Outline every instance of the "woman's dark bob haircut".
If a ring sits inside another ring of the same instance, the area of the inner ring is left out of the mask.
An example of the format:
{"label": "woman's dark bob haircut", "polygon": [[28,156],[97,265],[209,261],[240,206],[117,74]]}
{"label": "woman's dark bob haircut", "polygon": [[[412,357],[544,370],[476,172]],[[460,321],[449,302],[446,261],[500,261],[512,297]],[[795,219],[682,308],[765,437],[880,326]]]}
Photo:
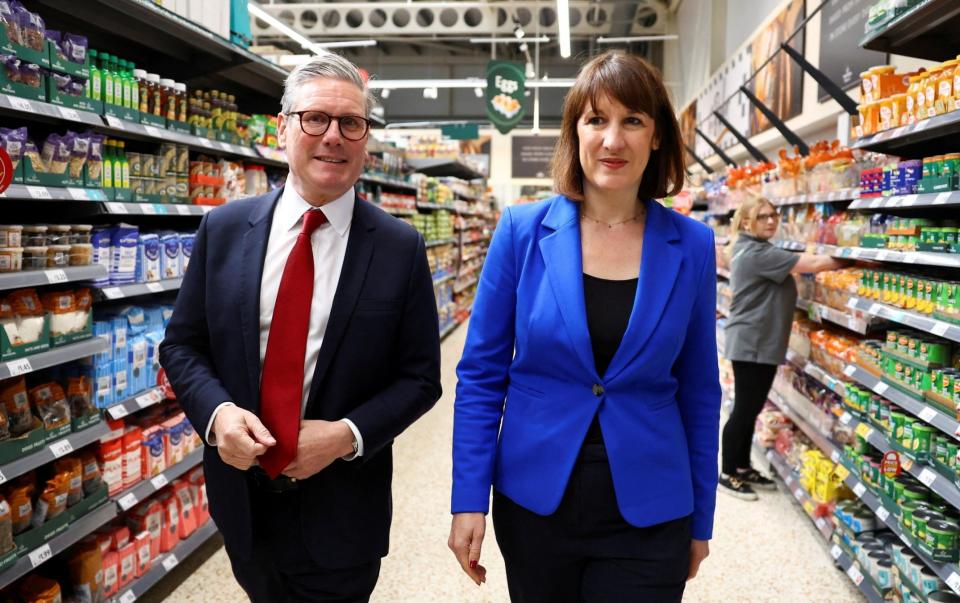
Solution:
{"label": "woman's dark bob haircut", "polygon": [[659,143],[658,151],[653,149],[639,186],[638,199],[659,199],[681,192],[684,180],[684,157],[680,129],[660,74],[655,68],[641,58],[620,51],[610,51],[597,56],[583,66],[565,100],[560,135],[551,168],[555,191],[571,199],[583,201],[583,171],[579,158],[578,121],[586,110],[596,106],[601,97],[606,96],[631,110],[651,116],[655,125],[655,136]]}

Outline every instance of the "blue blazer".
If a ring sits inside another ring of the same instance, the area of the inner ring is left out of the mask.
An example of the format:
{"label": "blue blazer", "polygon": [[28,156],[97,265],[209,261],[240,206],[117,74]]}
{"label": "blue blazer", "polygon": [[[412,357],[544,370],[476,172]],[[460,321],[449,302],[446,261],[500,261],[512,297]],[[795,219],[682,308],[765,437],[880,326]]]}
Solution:
{"label": "blue blazer", "polygon": [[721,391],[719,384],[715,328],[715,246],[711,229],[649,200],[639,280],[634,307],[622,342],[603,378],[596,371],[585,313],[578,204],[560,195],[540,203],[506,208],[495,232],[480,279],[465,348],[459,367],[454,420],[452,512],[487,512],[491,485],[515,502],[538,514],[549,515],[558,508],[587,430],[598,411],[620,511],[629,523],[640,528],[691,515],[693,539],[711,539],[718,473],[717,464]]}
{"label": "blue blazer", "polygon": [[[392,440],[432,406],[440,396],[439,336],[434,290],[423,239],[413,228],[360,198],[356,200],[343,267],[317,362],[304,418],[334,420],[346,417],[356,424],[364,439],[364,457],[350,462],[338,461],[301,483],[304,538],[312,558],[324,567],[352,567],[387,555],[391,513]],[[232,202],[212,211],[201,221],[192,255],[159,356],[188,419],[203,433],[216,406],[228,400],[256,414],[260,410],[259,307],[260,284],[274,207],[280,197],[279,190],[264,196]],[[211,513],[232,555],[250,557],[252,538],[248,484],[245,473],[223,463],[215,447],[205,447],[204,464]]]}

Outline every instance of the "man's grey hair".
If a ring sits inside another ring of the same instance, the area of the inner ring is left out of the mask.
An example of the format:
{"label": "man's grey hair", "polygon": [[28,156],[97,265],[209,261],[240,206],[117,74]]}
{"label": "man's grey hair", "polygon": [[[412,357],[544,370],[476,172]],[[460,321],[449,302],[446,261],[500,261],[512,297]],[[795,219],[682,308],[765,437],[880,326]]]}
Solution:
{"label": "man's grey hair", "polygon": [[286,114],[293,110],[293,106],[300,89],[311,80],[318,78],[323,78],[339,80],[354,84],[362,91],[365,101],[365,116],[369,119],[374,102],[374,97],[371,91],[365,84],[358,69],[352,62],[332,52],[325,53],[313,56],[310,60],[295,67],[287,77],[284,84],[284,91],[281,101],[281,111]]}

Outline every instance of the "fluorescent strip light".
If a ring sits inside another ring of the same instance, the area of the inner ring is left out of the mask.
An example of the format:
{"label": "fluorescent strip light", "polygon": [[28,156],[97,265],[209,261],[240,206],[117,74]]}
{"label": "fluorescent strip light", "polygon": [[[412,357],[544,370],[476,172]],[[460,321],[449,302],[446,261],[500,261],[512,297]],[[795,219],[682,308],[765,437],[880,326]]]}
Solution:
{"label": "fluorescent strip light", "polygon": [[569,0],[557,0],[556,4],[559,42],[560,46],[560,54],[562,58],[569,58],[571,54],[570,27],[569,16]]}
{"label": "fluorescent strip light", "polygon": [[607,38],[603,37],[598,37],[597,42],[601,44],[611,44],[637,42],[664,41],[678,40],[679,36],[675,34],[667,34],[665,35],[650,35],[627,37],[611,37]]}
{"label": "fluorescent strip light", "polygon": [[[487,81],[477,78],[462,79],[430,80],[383,80],[371,79],[368,83],[369,89],[412,89],[435,88],[486,88]],[[528,88],[570,88],[573,84],[575,79],[569,78],[559,79],[529,80],[524,84]]]}
{"label": "fluorescent strip light", "polygon": [[535,38],[526,38],[518,39],[514,37],[510,38],[499,38],[495,37],[487,38],[470,38],[469,42],[473,44],[491,44],[500,43],[511,44],[509,43],[519,44],[529,42],[550,42],[550,38],[546,36],[542,36]]}
{"label": "fluorescent strip light", "polygon": [[300,44],[304,48],[312,51],[316,54],[321,54],[326,51],[304,35],[285,24],[275,17],[263,10],[259,5],[254,2],[248,2],[248,11],[254,16],[266,22],[273,27]]}
{"label": "fluorescent strip light", "polygon": [[371,39],[365,40],[350,40],[327,42],[315,42],[313,46],[326,49],[327,48],[365,47],[376,46],[378,41]]}

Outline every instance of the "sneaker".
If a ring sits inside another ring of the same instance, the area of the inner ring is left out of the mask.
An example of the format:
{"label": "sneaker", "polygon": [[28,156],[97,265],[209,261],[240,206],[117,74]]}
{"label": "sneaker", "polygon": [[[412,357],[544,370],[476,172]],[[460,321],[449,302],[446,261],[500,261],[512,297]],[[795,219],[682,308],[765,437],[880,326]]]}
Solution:
{"label": "sneaker", "polygon": [[753,488],[759,490],[767,490],[772,491],[776,490],[776,483],[765,477],[753,468],[746,470],[742,470],[738,472],[738,478]]}
{"label": "sneaker", "polygon": [[749,501],[753,501],[758,500],[758,496],[754,490],[747,484],[737,477],[721,474],[719,480],[719,490],[739,499]]}

